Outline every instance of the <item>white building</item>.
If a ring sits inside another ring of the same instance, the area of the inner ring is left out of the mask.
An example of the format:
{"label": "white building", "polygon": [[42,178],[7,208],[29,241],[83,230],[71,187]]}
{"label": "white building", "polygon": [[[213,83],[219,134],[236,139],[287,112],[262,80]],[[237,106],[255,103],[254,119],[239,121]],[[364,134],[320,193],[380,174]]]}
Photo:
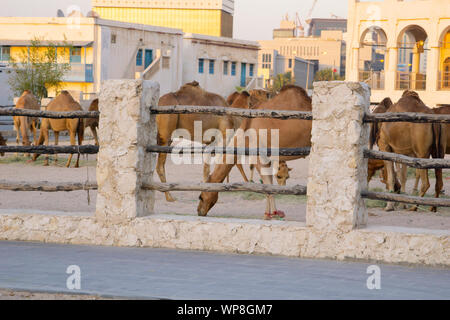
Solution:
{"label": "white building", "polygon": [[239,40],[222,37],[217,37],[194,34],[185,34],[183,40],[183,83],[190,82],[194,80],[198,81],[201,87],[209,91],[217,93],[223,96],[227,96],[235,91],[236,87],[246,87],[253,88],[262,86],[257,80],[258,56],[259,44],[256,42]]}

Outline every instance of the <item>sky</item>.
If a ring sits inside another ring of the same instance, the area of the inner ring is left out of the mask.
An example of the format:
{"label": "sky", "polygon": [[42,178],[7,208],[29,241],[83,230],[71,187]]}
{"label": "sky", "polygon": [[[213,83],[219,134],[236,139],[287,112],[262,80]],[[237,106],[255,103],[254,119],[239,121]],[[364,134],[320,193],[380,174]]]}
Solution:
{"label": "sky", "polygon": [[[272,38],[272,30],[279,27],[282,17],[288,13],[292,19],[297,11],[301,17],[305,17],[312,6],[313,0],[235,0],[234,33],[234,38],[248,40],[268,40]],[[91,9],[91,0],[2,0],[0,8],[0,16],[56,16],[57,9],[61,9],[65,12],[72,6],[79,6],[84,15]],[[347,0],[318,0],[317,4],[313,12],[312,17],[329,18],[333,14],[343,18],[347,18]]]}

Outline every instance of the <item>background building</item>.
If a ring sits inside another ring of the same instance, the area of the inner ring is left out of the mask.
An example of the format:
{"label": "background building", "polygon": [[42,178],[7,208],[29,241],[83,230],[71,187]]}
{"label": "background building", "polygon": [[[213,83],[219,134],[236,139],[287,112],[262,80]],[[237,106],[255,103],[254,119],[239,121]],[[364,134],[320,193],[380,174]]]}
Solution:
{"label": "background building", "polygon": [[354,81],[364,81],[372,87],[372,102],[378,102],[387,96],[395,101],[400,98],[404,90],[409,89],[418,91],[420,96],[427,105],[433,106],[450,104],[450,6],[448,0],[415,0],[411,1],[389,0],[374,2],[360,2],[356,0],[349,0],[347,64],[347,80]]}
{"label": "background building", "polygon": [[[75,98],[79,97],[87,99],[99,92],[101,82],[108,79],[133,79],[145,74],[154,78],[160,82],[162,94],[178,89],[182,80],[182,38],[183,34],[180,30],[91,18],[81,17],[76,19],[70,18],[32,18],[0,17],[0,50],[2,54],[0,62],[7,66],[10,56],[20,57],[20,52],[26,51],[32,39],[38,38],[43,40],[42,45],[49,41],[62,44],[58,51],[58,58],[61,63],[70,63],[71,70],[66,76],[63,85],[63,89],[71,91]],[[73,46],[68,55],[62,55],[60,51],[69,49],[63,46],[63,42]],[[7,77],[2,76],[0,86],[8,87]],[[49,92],[49,96],[54,96],[54,92]],[[12,103],[11,96],[8,104]]]}
{"label": "background building", "polygon": [[233,37],[233,26],[234,0],[173,0],[169,1],[155,0],[92,0],[93,9],[102,19],[116,20],[126,22],[152,25],[180,29],[187,33],[193,33],[224,37]]}
{"label": "background building", "polygon": [[227,96],[236,90],[236,87],[251,88],[256,88],[262,85],[258,81],[257,77],[258,71],[258,55],[259,45],[257,42],[207,36],[196,34],[185,34],[183,41],[183,84],[195,80],[199,82],[201,87],[209,91],[217,93],[223,96]]}

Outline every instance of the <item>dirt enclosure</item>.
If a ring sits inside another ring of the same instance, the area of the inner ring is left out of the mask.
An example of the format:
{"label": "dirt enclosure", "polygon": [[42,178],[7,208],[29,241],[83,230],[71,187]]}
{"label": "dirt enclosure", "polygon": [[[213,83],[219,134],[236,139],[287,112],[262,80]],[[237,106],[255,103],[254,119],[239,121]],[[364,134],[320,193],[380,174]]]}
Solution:
{"label": "dirt enclosure", "polygon": [[[0,191],[0,214],[13,213],[30,213],[66,215],[93,215],[95,211],[96,192],[89,192],[90,204],[88,204],[88,195],[85,191],[53,193]],[[10,181],[19,181],[30,182],[34,181],[65,182],[76,182],[95,181],[96,155],[82,156],[81,168],[64,168],[66,158],[60,154],[57,165],[52,160],[49,167],[42,166],[42,158],[35,163],[28,163],[26,158],[10,154],[4,157],[0,157],[0,178]],[[450,230],[450,208],[439,208],[438,213],[431,213],[427,207],[420,207],[416,213],[405,210],[390,212],[383,212],[384,201],[367,201],[369,209],[369,225],[397,226],[432,229]],[[247,192],[220,193],[218,202],[208,215],[214,217],[228,217],[252,219],[262,219],[264,214],[265,202],[263,195]],[[166,202],[164,194],[158,192],[155,209],[158,214],[195,215],[198,202],[199,192],[178,192],[172,193],[178,201],[171,203]],[[167,178],[169,182],[201,182],[203,166],[199,165],[176,165],[171,162],[169,156],[166,166]],[[286,212],[286,220],[305,222],[306,208],[306,196],[276,196],[278,208]],[[308,172],[308,159],[302,159],[287,163],[292,169],[288,185],[298,184],[306,185]],[[370,185],[370,190],[383,191],[384,186],[376,176]],[[237,169],[233,168],[230,177],[230,182],[241,182],[242,178]],[[445,189],[450,196],[450,170],[444,170],[445,184]],[[430,173],[432,187],[429,191],[430,197],[434,188],[434,174]],[[407,190],[412,190],[413,180],[411,176],[408,182]],[[248,164],[244,166],[249,177],[249,171]],[[255,180],[259,183],[259,176],[255,173]],[[159,180],[155,172],[155,181]]]}

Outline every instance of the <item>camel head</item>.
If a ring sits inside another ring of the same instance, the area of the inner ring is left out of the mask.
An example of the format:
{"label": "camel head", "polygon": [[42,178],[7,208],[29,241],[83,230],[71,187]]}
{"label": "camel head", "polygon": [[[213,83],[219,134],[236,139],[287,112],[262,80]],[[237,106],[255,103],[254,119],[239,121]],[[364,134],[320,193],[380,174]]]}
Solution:
{"label": "camel head", "polygon": [[284,161],[280,161],[276,177],[277,181],[280,186],[286,186],[286,182],[290,177],[289,172],[293,169],[288,167],[286,162]]}
{"label": "camel head", "polygon": [[251,90],[250,93],[249,104],[249,108],[252,109],[257,106],[264,102],[268,101],[270,98],[270,94],[268,91],[262,90]]}
{"label": "camel head", "polygon": [[242,91],[244,92],[238,93],[236,92],[229,97],[228,99],[231,102],[230,107],[235,108],[239,108],[248,109],[249,107],[249,102],[250,94],[246,91]]}
{"label": "camel head", "polygon": [[206,216],[210,210],[216,203],[218,200],[218,192],[202,192],[200,196],[199,197],[199,204],[197,209],[198,215],[199,216]]}

